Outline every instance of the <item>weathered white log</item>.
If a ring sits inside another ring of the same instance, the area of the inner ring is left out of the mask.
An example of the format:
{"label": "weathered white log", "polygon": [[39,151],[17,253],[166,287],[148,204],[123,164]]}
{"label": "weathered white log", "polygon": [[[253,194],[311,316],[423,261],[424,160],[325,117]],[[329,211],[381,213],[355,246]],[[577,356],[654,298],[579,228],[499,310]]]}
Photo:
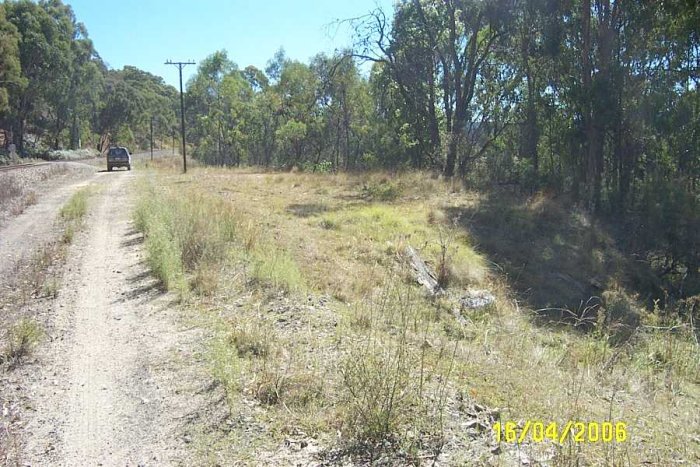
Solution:
{"label": "weathered white log", "polygon": [[405,251],[413,270],[417,282],[425,287],[429,294],[433,295],[437,295],[444,292],[438,283],[435,275],[420,257],[414,248],[409,245],[406,247]]}

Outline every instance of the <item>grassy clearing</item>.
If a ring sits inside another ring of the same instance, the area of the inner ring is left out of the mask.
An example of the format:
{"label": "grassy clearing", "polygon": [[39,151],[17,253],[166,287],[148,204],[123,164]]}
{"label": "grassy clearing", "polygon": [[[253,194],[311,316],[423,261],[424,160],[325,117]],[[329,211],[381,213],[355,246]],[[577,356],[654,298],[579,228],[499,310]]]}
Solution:
{"label": "grassy clearing", "polygon": [[[632,274],[602,230],[593,239],[587,220],[541,195],[506,206],[486,194],[472,193],[420,174],[372,175],[255,174],[223,169],[198,168],[183,176],[167,168],[152,173],[142,187],[136,219],[145,236],[152,267],[166,285],[187,295],[189,306],[198,308],[213,332],[209,355],[212,373],[226,390],[231,416],[227,434],[218,440],[227,462],[276,465],[317,460],[365,463],[430,464],[435,458],[445,465],[513,464],[520,454],[551,465],[580,465],[700,462],[697,408],[700,398],[700,351],[689,314],[645,312],[640,299],[624,286]],[[496,452],[491,427],[495,419],[519,421],[625,421],[630,429],[629,441],[619,444],[525,443],[519,447],[504,444]],[[453,295],[468,289],[489,289],[498,297],[495,305],[455,317],[454,304],[447,299],[431,300],[415,285],[402,254],[406,244],[415,247]],[[562,311],[570,299],[588,300],[590,289],[577,286],[598,275],[603,282],[597,305]],[[532,310],[540,299],[574,318],[553,324]],[[499,415],[476,422],[474,406]],[[294,450],[288,439],[303,440],[307,448]],[[587,237],[592,257],[578,247]],[[543,239],[535,233],[545,228]]]}

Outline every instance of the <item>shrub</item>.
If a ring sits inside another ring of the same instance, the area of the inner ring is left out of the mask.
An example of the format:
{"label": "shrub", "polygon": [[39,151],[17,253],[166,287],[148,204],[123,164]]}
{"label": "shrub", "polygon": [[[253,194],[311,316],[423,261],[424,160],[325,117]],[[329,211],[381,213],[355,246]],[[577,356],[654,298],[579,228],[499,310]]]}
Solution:
{"label": "shrub", "polygon": [[1,356],[2,362],[12,366],[18,362],[22,357],[28,354],[41,338],[42,332],[37,322],[28,318],[24,318],[13,324],[7,332],[6,342],[6,346]]}
{"label": "shrub", "polygon": [[374,201],[392,201],[400,197],[402,191],[399,185],[391,182],[383,178],[379,183],[371,182],[365,183],[362,188],[363,196]]}
{"label": "shrub", "polygon": [[596,326],[599,332],[608,336],[609,341],[612,345],[616,345],[626,342],[632,335],[640,323],[640,315],[636,308],[633,300],[623,290],[607,290],[602,295],[603,303],[599,310]]}
{"label": "shrub", "polygon": [[99,152],[94,149],[81,149],[77,150],[56,150],[48,151],[46,157],[49,160],[77,160],[95,157],[99,156]]}
{"label": "shrub", "polygon": [[410,420],[412,409],[416,405],[415,394],[412,390],[412,377],[407,345],[405,339],[395,344],[389,343],[381,344],[375,340],[364,347],[351,352],[346,359],[342,369],[343,383],[348,395],[349,415],[349,427],[353,435],[363,442],[378,444],[397,435],[401,427]]}
{"label": "shrub", "polygon": [[266,365],[256,376],[256,384],[254,390],[255,397],[264,404],[269,405],[283,404],[287,407],[304,407],[322,396],[323,389],[322,384],[318,376],[308,371],[296,371],[291,369]]}
{"label": "shrub", "polygon": [[268,357],[271,353],[271,346],[269,340],[269,330],[257,325],[250,323],[237,324],[229,337],[230,342],[236,349],[239,357],[246,357],[250,356],[263,358]]}
{"label": "shrub", "polygon": [[310,172],[322,174],[327,174],[333,172],[333,163],[328,160],[323,160],[315,163],[313,162],[308,162],[304,163],[303,168],[304,172]]}
{"label": "shrub", "polygon": [[340,368],[344,393],[345,423],[348,433],[354,442],[374,450],[428,448],[435,452],[440,450],[442,445],[443,413],[446,401],[446,386],[455,356],[443,344],[435,348],[425,344],[425,340],[416,334],[420,312],[413,309],[415,301],[408,287],[388,285],[379,298],[367,304],[367,310],[359,310],[362,317],[362,327],[367,331],[363,341],[354,344],[343,360]]}
{"label": "shrub", "polygon": [[328,218],[324,218],[319,221],[319,226],[324,229],[329,230],[337,230],[340,228],[339,227],[338,223]]}

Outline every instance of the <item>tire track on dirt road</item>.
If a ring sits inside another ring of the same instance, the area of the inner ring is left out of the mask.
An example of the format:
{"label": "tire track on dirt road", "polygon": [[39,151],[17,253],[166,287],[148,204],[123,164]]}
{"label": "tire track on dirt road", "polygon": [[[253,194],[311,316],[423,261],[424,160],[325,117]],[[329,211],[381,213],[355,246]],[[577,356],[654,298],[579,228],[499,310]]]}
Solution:
{"label": "tire track on dirt road", "polygon": [[197,330],[181,331],[172,297],[159,291],[142,260],[141,236],[132,228],[129,190],[135,177],[134,172],[98,173],[94,180],[97,189],[91,197],[91,208],[84,228],[71,247],[56,309],[56,334],[42,356],[41,375],[30,398],[34,401],[35,411],[29,418],[25,431],[27,436],[23,461],[30,465],[166,465],[182,462],[187,456],[182,438],[185,428],[181,421],[197,408],[197,401],[190,396],[194,374],[189,366],[197,359],[193,350],[202,339]]}

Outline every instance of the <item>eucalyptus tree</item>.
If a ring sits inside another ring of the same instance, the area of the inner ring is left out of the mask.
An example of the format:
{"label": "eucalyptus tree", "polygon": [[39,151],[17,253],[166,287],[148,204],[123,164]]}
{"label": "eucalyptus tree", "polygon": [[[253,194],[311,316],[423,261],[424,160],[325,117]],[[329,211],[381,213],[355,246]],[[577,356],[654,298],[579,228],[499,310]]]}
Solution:
{"label": "eucalyptus tree", "polygon": [[21,73],[21,66],[19,58],[19,44],[20,36],[17,29],[14,24],[7,20],[4,5],[0,3],[0,122],[4,122],[10,107],[10,99],[11,93],[19,93],[26,84],[22,78]]}
{"label": "eucalyptus tree", "polygon": [[69,86],[69,71],[71,44],[74,24],[70,8],[61,4],[58,0],[37,3],[27,0],[21,0],[14,2],[5,2],[6,18],[13,24],[20,34],[19,53],[21,73],[27,84],[14,92],[11,100],[12,114],[12,126],[14,141],[19,151],[23,152],[28,119],[35,123],[32,129],[35,133],[42,134],[47,126],[47,113],[52,112],[56,118],[56,112],[60,101]]}
{"label": "eucalyptus tree", "polygon": [[250,136],[249,145],[250,162],[265,166],[270,166],[275,163],[278,143],[277,132],[283,118],[281,114],[282,104],[282,99],[276,90],[274,86],[266,85],[254,93],[247,122]]}
{"label": "eucalyptus tree", "polygon": [[318,133],[320,126],[320,116],[317,105],[318,79],[316,75],[309,66],[297,61],[285,61],[280,71],[278,83],[273,86],[281,99],[281,106],[279,111],[282,117],[282,122],[276,131],[276,136],[280,144],[280,163],[285,166],[290,166],[303,163],[306,150],[311,148],[311,137]]}
{"label": "eucalyptus tree", "polygon": [[146,147],[150,137],[150,126],[151,118],[156,119],[162,127],[168,128],[174,126],[177,95],[175,88],[165,84],[162,78],[130,66],[126,66],[121,70],[112,70],[106,71],[104,89],[100,99],[100,105],[96,123],[96,129],[101,138],[97,146],[99,150],[103,150],[106,146],[113,143]]}
{"label": "eucalyptus tree", "polygon": [[388,17],[386,12],[379,8],[354,23],[356,34],[354,57],[381,65],[374,70],[391,78],[392,92],[384,96],[392,96],[392,105],[403,115],[402,119],[408,125],[394,130],[403,132],[412,143],[404,146],[410,156],[410,163],[414,168],[424,167],[426,158],[433,160],[440,154],[440,135],[438,123],[436,80],[437,67],[433,45],[427,32],[417,17],[416,10],[409,2],[396,3],[393,19]]}
{"label": "eucalyptus tree", "polygon": [[86,28],[79,23],[76,29],[76,37],[72,44],[72,57],[69,93],[66,100],[67,117],[69,128],[68,146],[72,149],[77,149],[81,144],[84,133],[89,138],[96,128],[91,124],[95,121],[91,117],[95,109],[99,107],[102,92],[104,88],[104,78],[105,66],[95,50],[92,42],[88,37]]}
{"label": "eucalyptus tree", "polygon": [[[506,108],[501,99],[491,99],[483,93],[492,93],[498,86],[487,86],[486,73],[490,81],[513,79],[501,70],[488,70],[499,42],[505,36],[509,26],[512,6],[508,1],[446,0],[415,0],[396,4],[394,18],[390,25],[383,10],[376,10],[357,25],[356,56],[383,64],[384,71],[389,72],[407,108],[406,116],[412,116],[413,137],[419,154],[414,160],[414,166],[421,166],[423,153],[430,155],[441,146],[440,133],[444,134],[447,141],[442,169],[447,177],[453,176],[458,163],[462,173],[466,171],[471,158],[484,153],[483,149],[497,137],[503,127],[486,132],[484,128],[493,127],[494,110]],[[474,144],[481,146],[475,150],[470,150]],[[441,104],[441,112],[436,108]]]}
{"label": "eucalyptus tree", "polygon": [[319,156],[315,162],[320,162],[320,156],[322,152],[327,161],[332,162],[334,170],[356,168],[366,143],[371,107],[368,81],[362,77],[350,52],[344,51],[331,56],[320,54],[312,59],[311,68],[318,78],[319,84],[317,103],[323,120],[323,129],[316,143]]}
{"label": "eucalyptus tree", "polygon": [[193,140],[197,146],[196,155],[200,156],[204,161],[215,164],[222,165],[224,161],[223,149],[222,145],[224,112],[221,94],[221,89],[225,76],[234,71],[237,67],[228,57],[226,51],[217,51],[206,58],[199,64],[197,73],[189,82],[187,86],[187,94],[188,106],[195,120],[192,127]]}

